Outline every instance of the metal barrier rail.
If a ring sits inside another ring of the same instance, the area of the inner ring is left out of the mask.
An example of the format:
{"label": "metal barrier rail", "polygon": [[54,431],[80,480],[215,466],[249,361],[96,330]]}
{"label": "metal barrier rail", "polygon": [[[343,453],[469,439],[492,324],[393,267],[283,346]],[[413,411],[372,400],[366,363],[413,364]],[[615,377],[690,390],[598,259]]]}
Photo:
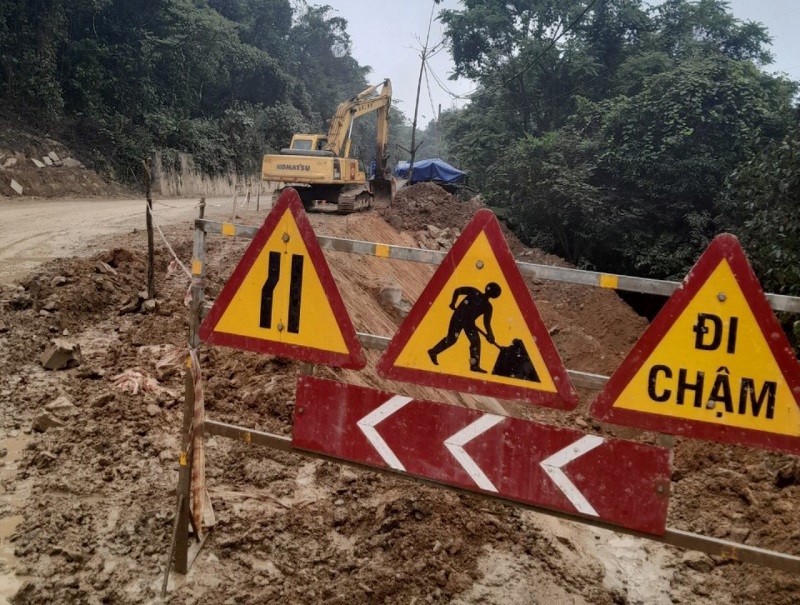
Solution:
{"label": "metal barrier rail", "polygon": [[[584,388],[595,390],[601,390],[609,379],[608,376],[567,369],[567,372],[574,386]],[[391,338],[385,336],[375,335],[367,333],[357,332],[357,336],[362,345],[367,349],[382,351],[388,348]],[[213,305],[206,303],[202,310],[203,317],[209,313]]]}
{"label": "metal barrier rail", "polygon": [[[535,278],[626,291],[669,296],[681,286],[680,282],[636,277],[516,261],[521,274]],[[323,250],[335,251],[436,265],[441,264],[446,254],[444,252],[324,236],[317,236],[318,241]],[[197,218],[194,224],[209,233],[252,239],[258,231],[258,227],[229,223],[223,223]],[[800,313],[800,297],[796,297],[767,293],[766,297],[773,310],[795,313]]]}
{"label": "metal barrier rail", "polygon": [[369,466],[313,452],[297,449],[292,446],[291,438],[256,430],[206,419],[204,425],[205,434],[215,435],[296,454],[320,459],[338,464],[342,464],[421,483],[434,487],[504,503],[525,510],[533,511],[611,531],[687,549],[695,550],[727,559],[759,565],[800,575],[800,557],[768,550],[757,547],[671,528],[667,528],[663,536],[658,536],[563,512],[530,505],[498,497],[462,489],[387,469]]}

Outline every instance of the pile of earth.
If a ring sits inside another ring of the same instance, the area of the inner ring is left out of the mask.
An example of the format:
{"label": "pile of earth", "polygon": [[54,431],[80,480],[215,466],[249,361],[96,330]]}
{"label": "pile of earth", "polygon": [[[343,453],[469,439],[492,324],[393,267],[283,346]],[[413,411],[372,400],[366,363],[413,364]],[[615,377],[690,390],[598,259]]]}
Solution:
{"label": "pile of earth", "polygon": [[[17,453],[0,461],[0,516],[17,519],[0,562],[18,575],[21,586],[12,603],[81,602],[141,603],[157,600],[170,547],[176,488],[188,322],[184,300],[188,283],[163,247],[157,253],[157,299],[146,305],[139,293],[145,282],[144,237],[139,233],[114,238],[107,251],[92,258],[52,261],[18,285],[2,286],[0,298],[0,447]],[[167,602],[402,603],[709,603],[729,602],[796,603],[800,581],[787,574],[667,547],[517,509],[476,496],[458,495],[396,478],[214,437],[206,440],[207,483],[217,521],[189,575],[170,580]],[[677,439],[669,525],[800,555],[800,472],[795,458],[745,449]],[[646,325],[612,291],[532,280],[531,293],[569,369],[608,374],[615,368]],[[286,435],[291,432],[295,383],[301,364],[273,357],[202,346],[200,356],[208,417]],[[333,252],[325,253],[357,330],[391,337],[401,319],[379,297],[385,283],[397,284],[406,300],[415,301],[434,269],[429,265]],[[611,429],[588,420],[585,409],[594,393],[581,391],[581,407],[569,414],[384,381],[373,370],[379,353],[370,350],[368,367],[362,373],[316,367],[316,375],[429,399],[533,417],[606,435]],[[371,212],[347,217],[311,216],[316,233],[413,246],[413,233],[399,232]],[[248,242],[231,238],[208,238],[207,293],[213,299],[238,261]],[[55,335],[80,343],[84,364],[59,371],[44,371],[38,357]],[[180,259],[189,264],[192,231],[183,226],[165,230]],[[473,210],[425,216],[423,223],[463,228]],[[443,207],[423,184],[424,195],[408,203]],[[264,214],[244,211],[240,222],[261,224]],[[629,432],[627,438],[652,441],[652,435]],[[33,424],[45,412],[54,422]],[[529,250],[531,258],[547,258],[540,251]]]}
{"label": "pile of earth", "polygon": [[432,224],[442,228],[449,228],[462,230],[474,213],[484,206],[476,199],[465,202],[447,192],[441,187],[433,183],[424,182],[402,187],[397,191],[390,207],[378,210],[382,217],[390,224],[398,230],[415,232],[426,229],[427,225]]}

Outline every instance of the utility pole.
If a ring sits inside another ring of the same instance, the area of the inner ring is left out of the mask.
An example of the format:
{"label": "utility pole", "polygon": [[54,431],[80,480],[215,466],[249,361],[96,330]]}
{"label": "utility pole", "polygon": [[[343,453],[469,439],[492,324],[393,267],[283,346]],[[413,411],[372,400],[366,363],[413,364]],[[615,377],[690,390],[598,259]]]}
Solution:
{"label": "utility pole", "polygon": [[418,115],[418,111],[422,80],[425,68],[425,64],[428,57],[428,51],[431,27],[437,2],[434,0],[431,11],[425,42],[421,52],[421,63],[418,80],[416,95],[414,115],[412,125],[409,173],[408,180],[410,184],[413,179],[414,162],[417,149],[416,142],[416,131]]}

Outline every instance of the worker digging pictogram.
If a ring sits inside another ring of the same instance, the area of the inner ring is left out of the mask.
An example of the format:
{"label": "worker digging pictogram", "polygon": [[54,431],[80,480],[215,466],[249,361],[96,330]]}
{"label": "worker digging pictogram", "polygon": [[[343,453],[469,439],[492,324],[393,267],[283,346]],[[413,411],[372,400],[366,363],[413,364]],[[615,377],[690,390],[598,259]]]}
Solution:
{"label": "worker digging pictogram", "polygon": [[577,403],[577,396],[547,329],[544,325],[494,216],[489,210],[480,210],[467,226],[417,300],[378,364],[377,372],[387,378],[505,399],[521,399],[534,404],[571,410]]}
{"label": "worker digging pictogram", "polygon": [[[502,296],[502,288],[495,282],[489,282],[483,291],[471,286],[462,286],[454,290],[449,308],[453,310],[446,336],[430,349],[428,353],[432,363],[438,366],[438,356],[452,347],[463,333],[469,341],[469,369],[473,372],[484,374],[488,372],[481,367],[481,336],[498,348],[500,352],[492,370],[492,374],[536,382],[540,381],[523,341],[515,337],[509,347],[503,347],[497,343],[491,325],[493,308],[491,300]],[[484,331],[477,326],[477,321],[483,317]]]}

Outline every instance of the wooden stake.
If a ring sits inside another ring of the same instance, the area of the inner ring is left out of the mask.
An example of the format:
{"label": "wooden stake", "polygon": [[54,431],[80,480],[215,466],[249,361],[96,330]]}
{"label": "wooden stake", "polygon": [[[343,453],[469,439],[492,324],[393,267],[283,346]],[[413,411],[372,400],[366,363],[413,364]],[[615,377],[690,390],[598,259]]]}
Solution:
{"label": "wooden stake", "polygon": [[146,179],[146,201],[147,205],[146,216],[146,223],[148,242],[148,257],[147,280],[147,291],[148,299],[153,299],[155,296],[154,271],[154,238],[152,212],[153,208],[151,190],[151,161],[149,158],[144,164]]}

